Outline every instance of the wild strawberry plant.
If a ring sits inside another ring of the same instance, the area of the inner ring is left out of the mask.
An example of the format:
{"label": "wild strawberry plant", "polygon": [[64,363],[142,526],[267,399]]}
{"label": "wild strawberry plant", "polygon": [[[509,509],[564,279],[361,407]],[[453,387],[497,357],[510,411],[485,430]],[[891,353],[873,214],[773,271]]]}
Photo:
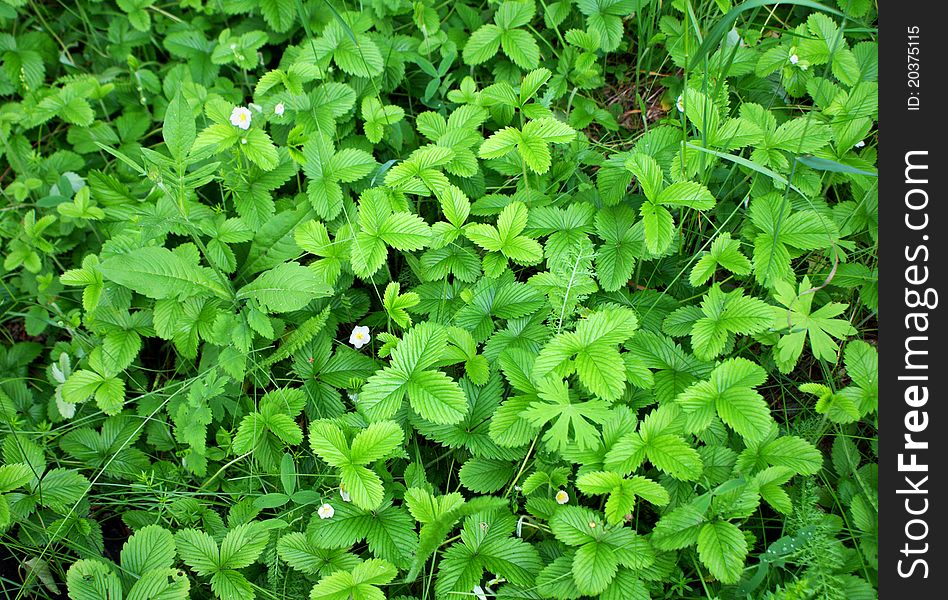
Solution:
{"label": "wild strawberry plant", "polygon": [[876,575],[877,243],[877,54],[872,3],[597,0],[451,2],[274,0],[207,1],[95,0],[58,4],[6,0],[0,4],[0,152],[5,206],[0,215],[3,254],[0,509],[5,581],[31,597],[376,600],[384,598],[627,599],[667,598],[873,598]]}

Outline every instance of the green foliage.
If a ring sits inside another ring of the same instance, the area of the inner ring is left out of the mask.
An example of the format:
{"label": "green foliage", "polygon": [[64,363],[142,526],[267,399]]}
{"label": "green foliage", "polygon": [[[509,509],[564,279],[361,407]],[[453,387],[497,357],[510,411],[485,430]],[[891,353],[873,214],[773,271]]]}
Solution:
{"label": "green foliage", "polygon": [[356,566],[350,571],[338,571],[321,579],[314,587],[310,594],[311,600],[371,600],[377,598],[384,597],[377,586],[385,584],[395,577],[397,570],[391,564],[379,559],[371,559]]}
{"label": "green foliage", "polygon": [[673,219],[668,207],[683,207],[704,210],[712,208],[715,203],[714,197],[706,187],[696,182],[679,181],[668,186],[664,186],[662,169],[654,158],[644,153],[635,153],[626,160],[625,166],[635,177],[646,199],[640,207],[647,248],[654,253],[664,252],[671,243],[674,235],[674,226]]}
{"label": "green foliage", "polygon": [[521,69],[535,69],[538,65],[540,57],[540,49],[533,36],[522,28],[528,25],[536,13],[536,6],[533,0],[507,0],[500,4],[494,16],[494,23],[482,25],[471,33],[463,48],[463,58],[468,65],[477,65],[489,61],[502,49],[503,53]]}
{"label": "green foliage", "polygon": [[269,532],[261,523],[246,523],[234,527],[224,536],[219,545],[212,537],[205,532],[193,529],[181,529],[173,536],[180,559],[198,575],[210,577],[210,585],[216,596],[222,600],[234,600],[253,596],[253,591],[250,583],[243,574],[236,570],[249,566],[255,561],[268,542]]}
{"label": "green foliage", "polygon": [[5,576],[22,597],[295,599],[486,598],[640,600],[683,597],[872,598],[878,574],[878,355],[873,345],[878,318],[877,57],[873,2],[837,1],[845,20],[811,2],[759,12],[720,1],[579,0],[473,2],[273,0],[0,2],[0,151],[5,208],[0,214],[3,290],[0,300],[0,537],[20,569]]}
{"label": "green foliage", "polygon": [[310,443],[314,452],[324,461],[331,466],[339,469],[342,485],[351,495],[352,501],[358,506],[365,509],[375,509],[380,505],[384,497],[383,483],[377,474],[364,466],[387,457],[402,445],[403,435],[401,428],[393,421],[381,421],[373,423],[355,435],[350,445],[339,427],[329,422],[315,422],[311,428]]}
{"label": "green foliage", "polygon": [[853,341],[847,345],[844,354],[844,364],[851,381],[850,385],[835,391],[825,384],[813,383],[805,383],[799,386],[801,391],[817,395],[819,399],[814,408],[817,412],[825,414],[828,419],[838,423],[851,423],[863,418],[868,414],[878,410],[878,353],[873,347],[863,341]]}
{"label": "green foliage", "polygon": [[486,159],[494,159],[504,157],[515,150],[525,165],[538,174],[546,173],[550,168],[552,160],[549,145],[567,143],[575,138],[575,131],[567,125],[548,116],[526,122],[522,129],[507,127],[495,133],[483,142],[479,150],[479,156]]}
{"label": "green foliage", "polygon": [[[788,372],[795,366],[803,350],[805,339],[809,342],[810,349],[816,358],[835,362],[839,348],[833,338],[842,339],[856,333],[851,324],[844,319],[836,318],[849,307],[845,304],[831,302],[816,310],[812,307],[815,289],[811,285],[808,277],[804,276],[797,291],[793,290],[793,285],[779,281],[775,287],[775,297],[787,310],[786,321],[790,332],[782,336],[776,347],[775,357],[782,372]],[[782,317],[783,311],[777,312]]]}
{"label": "green foliage", "polygon": [[69,596],[77,600],[97,600],[104,598],[188,598],[190,582],[182,572],[174,568],[176,554],[175,539],[169,531],[157,525],[145,526],[128,538],[121,551],[120,566],[89,559],[82,559],[72,564],[67,573],[66,581]]}

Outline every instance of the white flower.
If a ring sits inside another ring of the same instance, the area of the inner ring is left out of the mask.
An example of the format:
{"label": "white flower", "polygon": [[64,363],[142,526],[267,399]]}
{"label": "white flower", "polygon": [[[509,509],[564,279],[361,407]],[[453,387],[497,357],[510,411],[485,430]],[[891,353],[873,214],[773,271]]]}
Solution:
{"label": "white flower", "polygon": [[486,594],[483,588],[479,585],[475,585],[472,591],[473,595],[479,600],[487,600]]}
{"label": "white flower", "polygon": [[684,112],[683,95],[679,95],[676,100],[676,106],[679,112]]}
{"label": "white flower", "polygon": [[274,107],[274,112],[277,116],[281,116],[284,114],[285,110],[285,105],[281,102]]}
{"label": "white flower", "polygon": [[349,343],[357,349],[360,349],[370,341],[371,337],[369,327],[365,326],[355,326],[349,338]]}
{"label": "white flower", "polygon": [[230,120],[231,124],[243,130],[249,129],[252,117],[252,114],[248,108],[244,107],[235,107],[230,116]]}
{"label": "white flower", "polygon": [[351,497],[344,483],[341,483],[339,489],[340,494],[341,498],[344,502],[351,502]]}
{"label": "white flower", "polygon": [[240,143],[244,145],[247,144],[247,139],[245,138],[241,138]]}
{"label": "white flower", "polygon": [[555,498],[556,502],[561,505],[566,504],[569,500],[569,496],[566,491],[561,489],[556,493]]}
{"label": "white flower", "polygon": [[318,508],[317,512],[318,516],[322,519],[328,519],[333,517],[335,511],[333,507],[329,503],[324,503]]}
{"label": "white flower", "polygon": [[795,65],[799,62],[799,58],[797,54],[791,54],[789,58],[790,63]]}
{"label": "white flower", "polygon": [[861,140],[855,144],[854,147],[856,148],[860,148],[865,146],[865,141],[863,140]]}

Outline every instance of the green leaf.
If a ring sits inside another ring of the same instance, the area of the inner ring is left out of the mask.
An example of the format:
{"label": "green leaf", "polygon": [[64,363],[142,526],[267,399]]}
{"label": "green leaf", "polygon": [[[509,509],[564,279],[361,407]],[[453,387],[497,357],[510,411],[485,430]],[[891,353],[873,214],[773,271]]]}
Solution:
{"label": "green leaf", "polygon": [[719,355],[724,350],[728,334],[743,334],[748,335],[761,332],[770,327],[774,320],[772,307],[764,302],[755,298],[744,296],[743,290],[739,288],[727,293],[723,292],[717,283],[707,293],[701,303],[701,310],[704,316],[695,321],[691,331],[693,348],[697,357],[704,360],[709,360]]}
{"label": "green leaf", "polygon": [[499,130],[494,133],[482,143],[479,149],[479,157],[488,159],[501,157],[516,149],[521,140],[521,134],[517,129],[510,127],[506,127]]}
{"label": "green leaf", "polygon": [[402,404],[410,376],[400,370],[389,367],[377,372],[373,376],[369,377],[359,396],[359,408],[369,419],[374,421],[388,419],[395,415]]}
{"label": "green leaf", "polygon": [[703,525],[698,536],[697,545],[699,557],[713,575],[723,583],[737,583],[741,576],[748,549],[744,536],[738,527],[726,521],[718,521]]}
{"label": "green leaf", "polygon": [[557,509],[555,513],[549,522],[551,530],[556,539],[569,546],[578,546],[595,541],[594,531],[601,523],[594,511],[586,508],[574,506],[565,506]]}
{"label": "green leaf", "polygon": [[733,273],[739,275],[746,275],[751,272],[752,266],[750,262],[740,250],[740,242],[732,239],[729,233],[725,232],[716,237],[712,243],[708,254],[704,254],[695,265],[690,273],[689,280],[692,286],[696,287],[704,283],[713,276],[717,266],[721,266]]}
{"label": "green leaf", "polygon": [[183,529],[176,532],[174,536],[178,554],[184,563],[190,567],[199,575],[205,576],[217,572],[219,568],[219,553],[217,544],[207,533],[193,529]]}
{"label": "green leaf", "polygon": [[600,600],[650,600],[649,590],[645,582],[640,579],[636,576],[636,572],[626,568],[620,568],[615,578],[612,582],[607,590],[600,595]]}
{"label": "green leaf", "polygon": [[333,59],[344,72],[358,77],[371,78],[382,74],[385,63],[384,59],[378,47],[368,36],[361,34],[351,36],[341,35],[338,44],[333,52]]}
{"label": "green leaf", "polygon": [[389,583],[398,572],[392,564],[384,560],[373,558],[355,566],[351,572],[339,571],[323,578],[311,589],[310,600],[384,600],[384,594],[376,586]]}
{"label": "green leaf", "polygon": [[117,414],[122,410],[125,400],[125,396],[124,381],[116,377],[108,377],[103,380],[101,384],[97,389],[95,393],[96,404],[102,411],[109,415],[113,415]]}
{"label": "green leaf", "polygon": [[368,278],[375,274],[384,263],[387,255],[387,250],[384,241],[374,236],[359,232],[352,244],[350,260],[355,274],[364,278]]}
{"label": "green leaf", "polygon": [[271,312],[287,312],[301,309],[315,299],[332,295],[332,288],[318,279],[317,275],[311,270],[296,263],[290,262],[280,265],[259,275],[254,281],[242,287],[235,296],[239,299],[248,299],[257,303],[264,309]]}
{"label": "green leaf", "polygon": [[646,245],[649,251],[655,254],[659,254],[666,251],[674,238],[674,223],[671,213],[660,205],[645,201],[640,208],[644,228]]}
{"label": "green leaf", "polygon": [[181,300],[194,296],[208,296],[215,295],[225,298],[229,295],[220,284],[212,280],[206,269],[188,263],[179,254],[162,247],[144,247],[107,258],[101,262],[98,268],[105,278],[153,299],[174,298]]}
{"label": "green leaf", "polygon": [[614,444],[606,455],[604,462],[604,466],[608,469],[624,474],[630,473],[636,469],[646,457],[646,444],[640,434],[632,432],[621,437]]}
{"label": "green leaf", "polygon": [[793,278],[790,263],[789,247],[801,250],[810,250],[831,247],[839,237],[839,232],[834,221],[814,211],[793,211],[788,200],[775,192],[755,199],[750,205],[750,217],[755,226],[761,231],[754,240],[755,249],[753,259],[755,275],[758,281],[771,288],[777,281],[785,281]]}
{"label": "green leaf", "polygon": [[293,568],[307,574],[326,574],[333,571],[348,570],[354,567],[360,561],[357,557],[345,550],[339,549],[326,549],[317,544],[312,537],[300,532],[293,532],[280,537],[277,546],[277,551],[281,559]]}
{"label": "green leaf", "polygon": [[35,475],[33,471],[28,464],[22,463],[0,465],[0,493],[8,492],[21,487],[32,481]]}
{"label": "green leaf", "polygon": [[253,587],[241,573],[233,570],[222,570],[213,574],[210,581],[212,590],[222,600],[240,600],[254,597]]}
{"label": "green leaf", "polygon": [[328,421],[316,421],[310,425],[310,443],[313,450],[321,459],[331,466],[338,467],[352,463],[350,448],[341,429],[333,423]]}
{"label": "green leaf", "polygon": [[595,218],[596,232],[603,241],[597,251],[596,262],[596,271],[601,287],[607,291],[615,291],[623,287],[631,279],[636,261],[644,252],[642,240],[634,233],[632,227],[635,221],[635,213],[631,208],[621,205],[597,211]]}
{"label": "green leaf", "polygon": [[601,495],[605,494],[609,495],[605,508],[605,513],[607,520],[610,524],[617,525],[622,523],[627,515],[632,513],[636,496],[640,496],[653,504],[664,505],[669,502],[668,492],[659,484],[641,476],[636,476],[626,480],[617,473],[606,471],[595,471],[584,474],[577,479],[577,487],[586,494]]}
{"label": "green leaf", "polygon": [[638,184],[647,198],[653,202],[657,202],[661,190],[663,186],[663,177],[661,168],[654,158],[644,153],[634,153],[625,161],[625,168],[634,175]]}
{"label": "green leaf", "polygon": [[396,282],[391,282],[386,286],[383,298],[383,305],[389,317],[401,327],[406,328],[411,325],[412,320],[407,311],[407,309],[417,306],[420,302],[420,298],[417,293],[411,292],[404,294],[400,294],[400,285]]}
{"label": "green leaf", "polygon": [[580,350],[576,355],[575,361],[577,373],[581,380],[589,389],[595,395],[606,400],[616,400],[621,397],[626,388],[625,381],[625,371],[621,369],[615,369],[615,365],[621,363],[622,359],[617,349],[606,345],[596,344]]}
{"label": "green leaf", "polygon": [[572,565],[572,573],[578,589],[585,595],[597,595],[606,590],[614,577],[618,569],[618,561],[613,550],[605,544],[592,542],[582,546],[576,551]]}
{"label": "green leaf", "polygon": [[382,502],[384,498],[384,490],[382,481],[377,474],[365,467],[352,464],[345,464],[340,469],[341,478],[351,496],[353,503],[362,508],[371,510],[377,508]]}
{"label": "green leaf", "polygon": [[758,450],[762,459],[771,465],[789,467],[799,474],[812,475],[818,472],[822,467],[823,458],[820,452],[810,443],[796,436],[781,436],[765,444]]}
{"label": "green leaf", "polygon": [[240,148],[250,161],[254,163],[264,171],[271,171],[276,168],[279,163],[279,156],[276,147],[273,143],[268,134],[262,130],[257,128],[251,128],[241,139]]}
{"label": "green leaf", "polygon": [[62,387],[62,396],[64,401],[69,403],[76,404],[84,402],[90,398],[102,384],[104,379],[101,375],[89,370],[78,370],[72,374]]}
{"label": "green leaf", "polygon": [[465,462],[458,474],[462,485],[470,490],[481,493],[489,493],[498,491],[508,484],[515,473],[513,468],[509,461],[494,459],[474,457]]}
{"label": "green leaf", "polygon": [[611,52],[617,49],[620,45],[623,33],[622,18],[628,16],[643,4],[635,0],[581,0],[576,3],[580,11],[587,17],[586,22],[589,29],[598,32],[603,41],[602,49],[607,52]]}
{"label": "green leaf", "polygon": [[367,176],[377,167],[377,163],[370,153],[356,148],[345,148],[338,151],[329,161],[329,168],[333,178],[337,181],[348,183],[355,182]]}
{"label": "green leaf", "polygon": [[407,373],[411,373],[434,366],[442,357],[448,338],[445,328],[433,322],[424,322],[418,324],[405,334],[402,340],[392,352],[392,365]]}
{"label": "green leaf", "polygon": [[236,526],[225,535],[220,546],[219,569],[239,569],[250,565],[255,561],[269,541],[269,531],[256,521]]}
{"label": "green leaf", "polygon": [[652,534],[652,544],[659,550],[667,551],[686,547],[696,542],[705,521],[704,512],[708,504],[702,510],[694,501],[693,503],[678,507],[664,515],[656,524]]}
{"label": "green leaf", "polygon": [[516,29],[505,31],[501,33],[500,40],[501,46],[505,54],[519,67],[526,70],[536,69],[539,65],[540,55],[540,49],[535,39],[529,32]]}
{"label": "green leaf", "polygon": [[565,123],[551,117],[543,117],[527,122],[522,131],[523,137],[536,138],[548,143],[555,143],[559,144],[568,143],[576,138],[576,131],[571,127]]}
{"label": "green leaf", "polygon": [[171,155],[177,162],[182,163],[189,152],[196,139],[196,128],[191,108],[183,94],[179,91],[168,105],[162,129],[162,136]]}
{"label": "green leaf", "polygon": [[364,126],[368,139],[373,143],[378,143],[382,138],[386,126],[392,125],[402,120],[404,116],[404,110],[400,107],[392,105],[383,105],[377,98],[367,97],[363,99],[361,110],[364,122]]}
{"label": "green leaf", "polygon": [[761,441],[775,424],[765,400],[752,388],[761,384],[766,380],[766,373],[759,365],[742,358],[735,358],[723,362],[711,372],[710,379],[691,385],[674,399],[688,417],[686,428],[693,433],[700,433],[710,426],[715,413],[747,441]]}
{"label": "green leaf", "polygon": [[430,228],[419,216],[405,212],[396,212],[389,216],[378,230],[377,235],[388,245],[399,250],[420,250],[429,244],[431,233]]}
{"label": "green leaf", "polygon": [[655,200],[657,204],[688,207],[700,210],[706,210],[712,208],[715,203],[715,199],[709,190],[704,186],[694,182],[678,182],[672,184],[660,192]]}
{"label": "green leaf", "polygon": [[505,30],[526,26],[532,19],[536,11],[536,4],[531,0],[506,0],[500,4],[495,15],[495,21],[499,27]]}
{"label": "green leaf", "polygon": [[169,568],[173,565],[175,555],[175,541],[172,533],[158,525],[149,525],[139,530],[128,539],[121,551],[121,562],[123,569],[133,576],[140,577],[149,570]]}
{"label": "green leaf", "polygon": [[[528,73],[524,76],[521,85],[519,96],[520,103],[524,104],[534,96],[544,84],[548,82],[552,74],[547,68],[539,68]],[[571,133],[575,136],[575,130]]]}
{"label": "green leaf", "polygon": [[539,401],[531,402],[528,409],[520,414],[535,427],[540,427],[551,421],[551,425],[543,438],[550,450],[559,451],[575,443],[580,449],[592,448],[599,441],[599,433],[593,423],[603,423],[610,414],[608,403],[602,400],[592,400],[584,402],[573,402],[567,383],[552,376],[543,380],[538,386]]}
{"label": "green leaf", "polygon": [[297,16],[297,12],[294,3],[287,0],[259,0],[258,5],[263,16],[268,25],[275,31],[279,33],[288,31],[294,23]]}
{"label": "green leaf", "polygon": [[549,170],[552,162],[552,158],[549,147],[545,141],[538,137],[529,137],[522,133],[517,146],[518,153],[529,168],[536,173],[540,174],[545,173]]}
{"label": "green leaf", "polygon": [[747,440],[758,440],[774,421],[765,400],[757,393],[743,388],[729,390],[727,396],[720,396],[717,405],[718,414],[724,422],[730,426],[739,434]]}
{"label": "green leaf", "polygon": [[633,476],[628,482],[628,488],[636,495],[657,506],[663,506],[669,503],[670,499],[668,491],[660,484],[647,478],[639,476]]}
{"label": "green leaf", "polygon": [[137,356],[142,346],[141,337],[134,331],[119,330],[109,332],[105,337],[102,348],[104,362],[109,372],[118,372],[128,367]]}
{"label": "green leaf", "polygon": [[47,507],[60,514],[68,514],[75,510],[82,497],[89,492],[91,486],[88,480],[76,471],[63,468],[56,468],[48,471],[42,478],[36,487],[34,494],[41,505]]}
{"label": "green leaf", "polygon": [[467,402],[463,392],[458,384],[445,374],[437,371],[420,371],[413,374],[407,383],[406,387],[410,403],[413,409],[426,419],[435,423],[449,424],[458,422],[464,418],[468,408]]}
{"label": "green leaf", "polygon": [[350,502],[334,503],[335,513],[331,519],[321,519],[313,515],[306,534],[315,540],[319,540],[320,547],[339,548],[346,548],[365,539],[371,552],[407,569],[419,541],[414,532],[412,518],[406,510],[387,503],[380,508],[369,510],[363,509]]}
{"label": "green leaf", "polygon": [[368,427],[357,434],[353,440],[349,454],[349,460],[354,464],[368,464],[391,455],[395,449],[402,445],[403,435],[401,427],[393,421],[372,422]]}
{"label": "green leaf", "polygon": [[794,472],[790,469],[785,467],[770,467],[757,474],[754,478],[758,491],[763,499],[767,501],[770,505],[783,514],[788,514],[792,512],[793,507],[789,495],[780,486],[786,483],[794,476]]}
{"label": "green leaf", "polygon": [[774,282],[775,298],[787,308],[786,312],[779,311],[779,319],[782,324],[785,318],[789,333],[782,336],[775,349],[775,355],[781,372],[789,373],[796,364],[803,350],[804,337],[808,340],[814,357],[818,359],[835,362],[840,348],[833,338],[840,339],[855,334],[856,330],[847,320],[835,318],[841,314],[849,307],[845,304],[831,302],[814,311],[812,306],[815,295],[808,276],[804,276],[798,288],[785,281]]}
{"label": "green leaf", "polygon": [[662,434],[649,439],[646,445],[646,453],[650,461],[659,469],[677,479],[689,481],[698,479],[703,471],[703,464],[697,451],[685,442],[681,437],[671,434]]}
{"label": "green leaf", "polygon": [[560,333],[544,346],[536,360],[533,375],[534,379],[542,379],[568,362],[571,356],[576,356],[575,364],[580,381],[600,397],[609,400],[617,399],[624,389],[625,370],[606,370],[597,360],[620,360],[615,346],[632,336],[637,328],[638,322],[634,312],[626,309],[608,308],[590,314],[588,318],[580,321],[575,332]]}
{"label": "green leaf", "polygon": [[596,471],[583,474],[577,479],[576,484],[579,489],[587,494],[606,494],[611,492],[617,487],[622,486],[623,478],[616,473],[605,471]]}
{"label": "green leaf", "polygon": [[311,204],[319,216],[325,219],[334,219],[341,212],[343,195],[340,182],[351,183],[364,177],[374,170],[377,164],[372,155],[365,151],[354,148],[343,149],[336,153],[332,141],[326,134],[316,133],[309,138],[303,149],[303,170],[308,178],[307,194]]}
{"label": "green leaf", "polygon": [[462,54],[464,62],[469,65],[477,65],[488,61],[496,55],[500,47],[502,33],[499,27],[493,24],[485,24],[472,33],[466,44],[464,46]]}
{"label": "green leaf", "polygon": [[94,600],[111,599],[119,600],[123,597],[122,584],[118,577],[107,564],[98,560],[84,559],[76,562],[69,568],[66,578],[66,583],[69,597],[75,600]]}

